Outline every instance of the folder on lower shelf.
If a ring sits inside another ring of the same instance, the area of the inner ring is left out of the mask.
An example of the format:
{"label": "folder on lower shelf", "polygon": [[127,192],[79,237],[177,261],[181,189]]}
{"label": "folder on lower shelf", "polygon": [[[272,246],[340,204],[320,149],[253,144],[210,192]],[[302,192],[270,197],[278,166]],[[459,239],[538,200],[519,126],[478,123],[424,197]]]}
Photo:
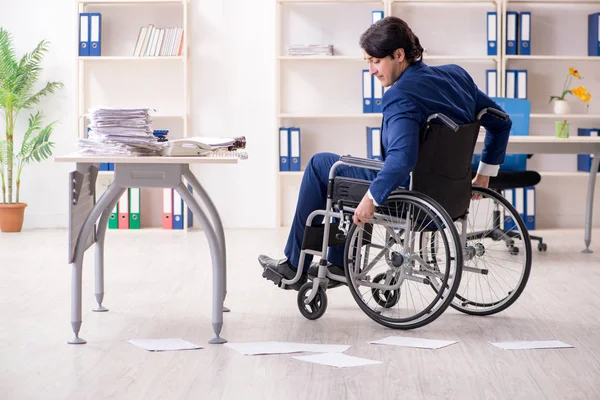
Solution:
{"label": "folder on lower shelf", "polygon": [[121,197],[118,202],[118,229],[129,229],[129,192],[126,190]]}
{"label": "folder on lower shelf", "polygon": [[140,188],[129,188],[130,196],[129,219],[129,229],[140,229]]}
{"label": "folder on lower shelf", "polygon": [[173,218],[173,189],[169,188],[163,188],[163,202],[162,225],[163,229],[173,229],[173,224],[172,220]]}
{"label": "folder on lower shelf", "polygon": [[172,229],[183,229],[184,226],[183,221],[183,200],[180,195],[176,190],[173,190],[173,222]]}
{"label": "folder on lower shelf", "polygon": [[[511,215],[504,215],[504,231],[516,230],[516,224]],[[506,189],[503,191],[503,195],[508,202],[512,205],[514,206],[515,202],[514,195],[514,189]]]}
{"label": "folder on lower shelf", "polygon": [[527,230],[535,230],[535,208],[536,210],[535,204],[536,198],[535,187],[532,186],[524,188],[525,192],[525,216],[524,220]]}
{"label": "folder on lower shelf", "polygon": [[111,229],[118,229],[119,226],[118,221],[119,221],[118,214],[118,202],[117,202],[110,215],[108,223],[108,228]]}

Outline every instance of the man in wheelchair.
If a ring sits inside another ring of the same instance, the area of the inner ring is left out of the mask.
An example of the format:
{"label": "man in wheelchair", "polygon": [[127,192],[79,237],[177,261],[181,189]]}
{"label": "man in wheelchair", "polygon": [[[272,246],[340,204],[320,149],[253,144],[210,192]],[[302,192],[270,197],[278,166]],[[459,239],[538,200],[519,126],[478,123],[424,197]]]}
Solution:
{"label": "man in wheelchair", "polygon": [[[307,248],[305,230],[310,215],[317,210],[324,210],[328,202],[328,188],[331,192],[330,173],[335,164],[335,176],[370,181],[365,193],[355,206],[352,221],[360,227],[372,220],[378,206],[383,205],[393,192],[400,187],[418,189],[411,186],[410,177],[412,171],[414,181],[418,157],[426,170],[436,170],[442,176],[445,168],[452,169],[455,163],[468,161],[468,180],[440,185],[441,195],[447,199],[446,206],[452,208],[454,192],[464,193],[466,183],[470,201],[470,185],[487,188],[490,175],[495,177],[504,159],[512,122],[502,113],[500,107],[478,88],[469,74],[458,65],[428,66],[422,60],[423,49],[418,38],[403,20],[396,17],[386,17],[369,27],[360,37],[360,44],[371,73],[388,89],[383,96],[383,115],[381,139],[383,162],[349,162],[339,166],[340,156],[332,153],[318,153],[311,158],[304,172],[296,208],[283,259],[274,259],[262,254],[258,259],[263,269],[263,276],[283,288],[299,290],[309,277],[313,280],[317,275],[319,264],[311,265],[313,255],[304,253],[303,264],[299,266],[302,250]],[[332,275],[344,277],[344,245],[335,240],[335,232],[327,232],[325,236],[332,234],[327,256],[327,268]],[[482,156],[475,178],[471,180],[470,161],[480,124],[487,129]],[[439,118],[449,129],[443,126],[439,136],[452,145],[447,148],[440,144],[427,155],[421,144],[432,127],[436,130],[440,126],[433,123]],[[474,137],[462,137],[458,126],[471,126],[477,128]],[[293,284],[282,284],[283,280],[293,280],[299,267],[303,273]],[[311,218],[310,226],[323,224],[323,215]],[[464,209],[464,200],[456,200],[458,209]]]}

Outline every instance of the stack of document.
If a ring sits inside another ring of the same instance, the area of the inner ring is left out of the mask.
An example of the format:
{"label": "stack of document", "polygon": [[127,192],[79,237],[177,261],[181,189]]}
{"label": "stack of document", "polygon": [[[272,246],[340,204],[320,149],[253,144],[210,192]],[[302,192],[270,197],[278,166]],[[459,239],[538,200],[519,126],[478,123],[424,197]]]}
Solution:
{"label": "stack of document", "polygon": [[79,145],[80,153],[87,155],[141,156],[150,156],[159,155],[166,144],[160,141],[154,136],[151,127],[152,121],[150,117],[148,108],[92,108],[90,112],[90,123],[88,127],[88,137],[84,139],[79,139]]}
{"label": "stack of document", "polygon": [[287,51],[288,49],[288,55],[297,56],[308,56],[313,55],[328,56],[332,56],[334,53],[334,49],[333,45],[289,45]]}

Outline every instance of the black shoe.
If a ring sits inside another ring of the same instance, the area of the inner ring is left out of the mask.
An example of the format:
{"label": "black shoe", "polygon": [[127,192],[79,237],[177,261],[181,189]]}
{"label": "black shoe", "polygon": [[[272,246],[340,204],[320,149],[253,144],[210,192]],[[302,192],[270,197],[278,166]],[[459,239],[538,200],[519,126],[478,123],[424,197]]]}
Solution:
{"label": "black shoe", "polygon": [[[259,255],[258,260],[264,270],[262,276],[271,281],[279,287],[282,285],[281,280],[286,279],[290,280],[294,278],[296,274],[296,270],[292,267],[287,258],[279,260],[273,259],[265,255]],[[284,289],[288,289],[299,290],[302,285],[307,281],[307,276],[303,273],[297,282],[289,285],[285,285]]]}
{"label": "black shoe", "polygon": [[[343,268],[332,264],[328,262],[328,266],[327,266],[329,273],[333,274],[338,276],[345,277],[345,273]],[[319,262],[312,262],[308,270],[308,278],[312,279],[316,278],[318,274]],[[345,283],[329,279],[328,288],[333,288],[341,285]]]}

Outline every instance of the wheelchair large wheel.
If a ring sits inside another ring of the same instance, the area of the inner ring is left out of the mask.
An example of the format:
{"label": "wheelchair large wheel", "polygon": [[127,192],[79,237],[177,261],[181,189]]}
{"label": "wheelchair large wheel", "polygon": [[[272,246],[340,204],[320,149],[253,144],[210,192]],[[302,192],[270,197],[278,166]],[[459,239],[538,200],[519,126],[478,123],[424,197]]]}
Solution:
{"label": "wheelchair large wheel", "polygon": [[[375,217],[367,224],[360,226],[352,224],[349,230],[345,248],[345,272],[348,286],[357,304],[371,319],[384,326],[396,329],[411,329],[420,327],[432,322],[442,314],[452,300],[460,283],[462,260],[462,253],[457,229],[445,210],[429,197],[415,192],[393,194],[383,206],[376,209]],[[430,242],[420,243],[421,232],[430,230],[438,231],[439,245],[437,249],[435,266],[420,256],[423,246],[428,246]],[[436,292],[431,290],[432,283],[442,289]]]}
{"label": "wheelchair large wheel", "polygon": [[[515,208],[502,196],[494,191],[485,188],[473,187],[472,191],[473,195],[480,195],[481,199],[471,201],[468,214],[464,226],[466,230],[464,250],[464,261],[461,282],[451,306],[459,311],[473,315],[490,315],[503,311],[515,302],[524,290],[530,274],[532,253],[530,240],[527,229]],[[438,245],[437,233],[428,233],[430,245],[426,250],[430,254],[436,254]]]}

